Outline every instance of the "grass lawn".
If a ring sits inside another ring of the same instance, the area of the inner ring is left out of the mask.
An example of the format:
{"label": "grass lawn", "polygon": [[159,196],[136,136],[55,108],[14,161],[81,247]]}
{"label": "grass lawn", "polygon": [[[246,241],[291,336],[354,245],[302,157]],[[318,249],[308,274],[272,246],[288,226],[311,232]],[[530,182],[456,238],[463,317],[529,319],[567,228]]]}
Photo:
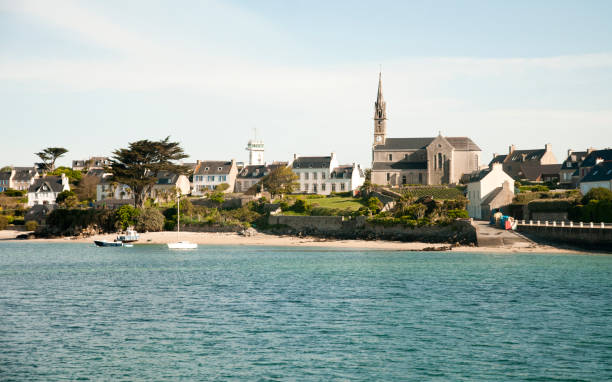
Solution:
{"label": "grass lawn", "polygon": [[317,203],[319,207],[330,208],[345,210],[357,210],[360,208],[365,206],[360,199],[349,197],[332,196],[334,197],[309,198],[305,199],[314,207]]}

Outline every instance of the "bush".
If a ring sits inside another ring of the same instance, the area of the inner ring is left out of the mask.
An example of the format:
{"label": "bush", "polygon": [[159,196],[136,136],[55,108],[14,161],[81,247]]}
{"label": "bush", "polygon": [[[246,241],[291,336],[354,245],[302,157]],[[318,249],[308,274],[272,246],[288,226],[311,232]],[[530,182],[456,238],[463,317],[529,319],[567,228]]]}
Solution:
{"label": "bush", "polygon": [[56,202],[60,204],[64,202],[68,198],[71,196],[76,196],[76,195],[73,191],[67,190],[59,193],[56,199]]}
{"label": "bush", "polygon": [[156,232],[161,231],[164,227],[164,216],[159,210],[155,208],[150,207],[142,210],[139,215],[136,219],[136,230],[143,232]]}
{"label": "bush", "polygon": [[0,215],[0,230],[4,230],[8,226],[9,222],[7,217],[3,215]]}
{"label": "bush", "polygon": [[310,211],[312,207],[306,200],[302,199],[297,199],[293,205],[291,209],[295,212],[300,213],[302,213]]}
{"label": "bush", "polygon": [[25,223],[25,227],[27,231],[36,231],[37,227],[38,229],[38,223],[35,221],[31,220],[26,222]]}
{"label": "bush", "polygon": [[116,223],[116,227],[119,229],[124,230],[131,226],[135,226],[135,221],[140,211],[130,205],[124,205],[115,211]]}
{"label": "bush", "polygon": [[598,187],[592,189],[586,193],[582,199],[582,204],[584,205],[588,204],[591,200],[612,200],[612,191],[602,187]]}
{"label": "bush", "polygon": [[8,189],[4,191],[3,190],[3,194],[9,197],[21,197],[25,195],[26,194],[26,190],[20,190]]}
{"label": "bush", "polygon": [[544,185],[525,185],[523,186],[518,186],[519,191],[522,192],[548,192],[550,188]]}
{"label": "bush", "polygon": [[373,213],[377,213],[381,210],[383,206],[381,201],[378,198],[374,197],[370,197],[367,201],[367,206]]}
{"label": "bush", "polygon": [[528,207],[530,212],[567,212],[572,204],[567,200],[535,200],[528,203]]}
{"label": "bush", "polygon": [[453,220],[456,219],[461,218],[465,219],[469,218],[467,210],[463,209],[451,209],[446,212],[448,218]]}

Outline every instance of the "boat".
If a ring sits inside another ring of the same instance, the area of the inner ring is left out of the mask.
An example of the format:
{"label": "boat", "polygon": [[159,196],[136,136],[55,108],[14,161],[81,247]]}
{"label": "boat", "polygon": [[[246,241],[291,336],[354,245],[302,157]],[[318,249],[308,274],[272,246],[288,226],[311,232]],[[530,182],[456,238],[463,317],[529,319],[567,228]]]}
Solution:
{"label": "boat", "polygon": [[128,243],[138,241],[140,237],[139,236],[139,235],[136,230],[131,229],[127,229],[124,234],[120,235],[117,236],[116,241],[120,241],[124,243]]}
{"label": "boat", "polygon": [[119,247],[123,246],[123,242],[119,241],[107,241],[95,240],[94,242],[96,246],[103,247]]}
{"label": "boat", "polygon": [[180,241],[180,193],[177,197],[177,242],[172,243],[168,243],[167,245],[169,249],[183,250],[188,249],[197,249],[198,245],[196,243],[192,243],[188,241]]}

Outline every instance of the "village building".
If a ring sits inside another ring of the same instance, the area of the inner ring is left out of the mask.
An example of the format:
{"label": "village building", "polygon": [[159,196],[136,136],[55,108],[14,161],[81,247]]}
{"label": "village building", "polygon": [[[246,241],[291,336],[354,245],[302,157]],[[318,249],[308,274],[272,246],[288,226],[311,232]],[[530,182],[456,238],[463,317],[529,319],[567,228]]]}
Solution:
{"label": "village building", "polygon": [[248,165],[239,170],[236,180],[235,192],[244,193],[252,187],[256,185],[267,175],[272,171],[277,168],[282,167],[287,167],[288,162],[275,162],[265,165]]}
{"label": "village building", "polygon": [[491,167],[486,169],[475,172],[469,179],[467,183],[467,197],[469,202],[467,208],[468,214],[471,218],[488,220],[492,211],[505,208],[511,204],[514,196],[514,179],[505,172],[501,163],[494,163]]}
{"label": "village building", "polygon": [[537,182],[555,182],[559,181],[559,174],[561,167],[553,153],[551,144],[546,144],[543,149],[537,149],[517,150],[514,144],[509,146],[508,154],[503,155],[493,154],[493,158],[489,164],[490,167],[495,163],[501,163],[505,172],[516,180],[525,180]]}
{"label": "village building", "polygon": [[594,151],[593,147],[586,150],[588,151],[574,151],[570,149],[568,151],[567,158],[563,162],[560,171],[559,178],[559,182],[561,186],[568,188],[577,188],[581,177],[579,169],[583,162],[590,153]]}
{"label": "village building", "polygon": [[580,183],[580,190],[583,195],[590,191],[591,189],[600,187],[605,188],[612,191],[612,160],[605,161],[601,158],[591,169],[587,175],[583,177]]}
{"label": "village building", "polygon": [[105,174],[96,186],[96,201],[104,201],[111,204],[130,204],[134,199],[131,189],[128,185],[115,182],[112,178],[112,174]]}
{"label": "village building", "polygon": [[35,167],[11,167],[10,171],[7,171],[0,173],[0,192],[10,189],[17,190],[28,190],[28,189],[35,179],[41,177]]}
{"label": "village building", "polygon": [[589,153],[579,166],[578,176],[581,181],[598,163],[605,161],[612,161],[612,149],[608,148],[607,149],[597,150],[593,150],[589,152]]}
{"label": "village building", "polygon": [[72,169],[76,171],[76,170],[81,171],[92,169],[103,169],[111,164],[109,157],[90,157],[89,159],[79,160],[72,160]]}
{"label": "village building", "polygon": [[234,192],[236,179],[238,172],[238,168],[234,159],[230,161],[198,161],[195,171],[194,170],[192,195],[203,195],[208,192],[214,190],[217,185],[226,184],[230,187],[223,192]]}
{"label": "village building", "polygon": [[37,205],[55,205],[57,197],[62,191],[69,191],[70,187],[68,179],[65,174],[61,174],[61,176],[47,176],[35,179],[29,187],[27,192],[28,204],[28,208]]}
{"label": "village building", "polygon": [[436,137],[402,138],[387,138],[386,133],[386,124],[387,120],[386,103],[383,97],[381,77],[379,73],[378,90],[374,113],[374,141],[372,147],[372,168],[371,179],[374,184],[397,186],[413,184],[423,184],[430,185],[458,183],[462,175],[478,170],[481,156],[481,150],[469,137],[444,137],[441,133]]}
{"label": "village building", "polygon": [[265,165],[264,158],[264,143],[262,140],[258,140],[256,136],[255,139],[249,140],[246,149],[249,153],[249,165]]}
{"label": "village building", "polygon": [[364,174],[360,166],[356,164],[348,165],[339,165],[335,152],[328,156],[320,156],[300,157],[294,154],[294,159],[290,166],[293,172],[297,175],[299,186],[297,192],[325,195],[329,195],[333,192],[353,192],[361,186],[365,179]]}
{"label": "village building", "polygon": [[167,171],[161,171],[157,176],[157,180],[151,189],[150,197],[158,201],[162,200],[167,201],[176,199],[177,193],[181,195],[188,195],[191,191],[189,179],[186,175],[178,174]]}

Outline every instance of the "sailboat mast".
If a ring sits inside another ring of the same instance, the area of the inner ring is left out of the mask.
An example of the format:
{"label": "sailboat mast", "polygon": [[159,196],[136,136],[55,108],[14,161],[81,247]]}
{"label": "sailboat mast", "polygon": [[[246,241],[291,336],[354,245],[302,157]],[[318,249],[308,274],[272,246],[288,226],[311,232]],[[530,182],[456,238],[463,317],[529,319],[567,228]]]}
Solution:
{"label": "sailboat mast", "polygon": [[177,241],[181,241],[179,240],[180,238],[180,194],[177,198]]}

